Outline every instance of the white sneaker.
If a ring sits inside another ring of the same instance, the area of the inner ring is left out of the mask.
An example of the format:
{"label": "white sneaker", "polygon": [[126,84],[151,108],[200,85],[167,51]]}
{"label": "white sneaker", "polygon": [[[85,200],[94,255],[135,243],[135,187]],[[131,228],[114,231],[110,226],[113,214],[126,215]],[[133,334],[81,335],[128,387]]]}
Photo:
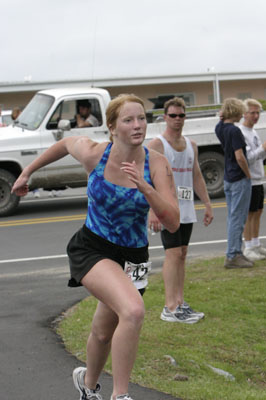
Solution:
{"label": "white sneaker", "polygon": [[255,249],[256,248],[250,248],[246,249],[246,247],[243,252],[244,256],[249,260],[253,261],[257,261],[265,259],[265,256],[263,255],[258,253]]}
{"label": "white sneaker", "polygon": [[115,397],[115,399],[113,399],[113,397],[112,395],[110,400],[133,400],[128,394],[123,394],[125,395],[120,395]]}
{"label": "white sneaker", "polygon": [[62,192],[58,190],[50,190],[48,196],[51,197],[60,197],[62,194]]}
{"label": "white sneaker", "polygon": [[161,320],[169,322],[177,322],[191,324],[197,323],[200,319],[194,315],[187,314],[185,310],[180,307],[182,306],[178,306],[174,312],[170,311],[167,306],[165,306],[160,316]]}
{"label": "white sneaker", "polygon": [[199,312],[192,309],[188,303],[184,301],[184,303],[180,306],[186,314],[190,315],[191,317],[195,317],[199,319],[203,319],[205,316],[206,315],[202,312]]}
{"label": "white sneaker", "polygon": [[100,384],[98,382],[95,390],[90,389],[86,387],[84,381],[86,370],[86,368],[82,367],[77,367],[73,372],[73,380],[75,388],[79,391],[80,395],[80,400],[103,400],[101,394],[100,396],[99,392],[101,388]]}
{"label": "white sneaker", "polygon": [[257,253],[261,254],[262,255],[266,256],[266,248],[264,247],[261,246],[263,245],[261,245],[257,246],[253,247],[253,248],[256,252]]}
{"label": "white sneaker", "polygon": [[40,198],[40,193],[38,189],[37,189],[33,191],[33,194],[34,198]]}

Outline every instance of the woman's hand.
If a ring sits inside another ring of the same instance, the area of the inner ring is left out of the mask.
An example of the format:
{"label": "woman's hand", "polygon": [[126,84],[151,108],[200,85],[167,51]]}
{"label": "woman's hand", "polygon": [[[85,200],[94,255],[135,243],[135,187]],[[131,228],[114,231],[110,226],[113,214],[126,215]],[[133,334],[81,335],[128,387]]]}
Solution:
{"label": "woman's hand", "polygon": [[131,162],[133,163],[126,162],[122,162],[123,166],[121,168],[128,176],[129,180],[130,180],[135,183],[139,191],[143,193],[145,192],[145,188],[147,191],[147,187],[148,183],[145,181],[143,176],[141,172],[138,168],[135,161]]}

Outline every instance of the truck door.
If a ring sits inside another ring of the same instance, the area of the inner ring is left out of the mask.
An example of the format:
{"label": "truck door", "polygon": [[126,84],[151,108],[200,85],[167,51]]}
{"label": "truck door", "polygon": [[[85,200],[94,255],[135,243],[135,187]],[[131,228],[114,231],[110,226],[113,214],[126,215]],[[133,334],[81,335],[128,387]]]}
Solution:
{"label": "truck door", "polygon": [[[103,106],[100,96],[94,96],[89,96],[77,98],[68,98],[59,103],[56,109],[47,123],[45,131],[41,134],[42,146],[44,148],[48,148],[62,138],[72,136],[87,136],[96,141],[100,142],[108,140],[105,121],[105,116],[102,112]],[[80,163],[71,156],[67,156],[45,167],[47,179],[47,188],[58,188],[67,186],[72,187],[76,187],[85,186],[87,182],[87,175]],[[87,101],[91,104],[90,116],[95,126],[91,126],[79,128],[77,125],[77,115],[79,111],[79,102]],[[70,123],[70,129],[66,131],[60,131],[58,128],[58,124],[60,120],[68,120]]]}

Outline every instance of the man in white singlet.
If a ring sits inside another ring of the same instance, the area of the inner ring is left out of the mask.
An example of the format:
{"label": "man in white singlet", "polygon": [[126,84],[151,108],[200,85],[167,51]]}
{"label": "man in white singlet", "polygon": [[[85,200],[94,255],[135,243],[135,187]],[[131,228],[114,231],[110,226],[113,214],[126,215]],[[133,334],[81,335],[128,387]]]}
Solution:
{"label": "man in white singlet", "polygon": [[164,229],[151,209],[149,219],[149,228],[156,232],[161,231],[161,237],[165,252],[165,260],[163,266],[163,275],[165,290],[165,306],[161,314],[161,319],[170,322],[179,322],[191,324],[197,322],[204,317],[204,313],[194,311],[184,299],[185,263],[189,241],[192,233],[193,223],[197,221],[194,205],[194,190],[205,206],[204,225],[207,226],[213,221],[213,214],[205,182],[200,169],[198,161],[198,152],[196,143],[187,138],[182,135],[182,131],[185,119],[185,104],[183,99],[175,97],[167,101],[164,106],[164,119],[166,122],[166,129],[164,133],[151,141],[147,146],[165,155],[170,163],[174,177],[180,210],[180,227],[175,233],[171,233]]}

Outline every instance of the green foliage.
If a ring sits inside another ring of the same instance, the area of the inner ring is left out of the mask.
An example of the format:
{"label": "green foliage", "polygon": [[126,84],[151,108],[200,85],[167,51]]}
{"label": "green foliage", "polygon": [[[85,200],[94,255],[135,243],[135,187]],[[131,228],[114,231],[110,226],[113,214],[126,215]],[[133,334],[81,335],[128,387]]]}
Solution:
{"label": "green foliage", "polygon": [[[146,311],[145,321],[142,330],[137,359],[132,374],[132,381],[145,386],[188,400],[266,400],[266,373],[265,369],[266,349],[266,267],[264,261],[259,261],[253,269],[241,270],[224,270],[222,257],[217,259],[195,261],[187,266],[185,290],[186,299],[192,307],[205,313],[205,319],[193,325],[166,322],[159,320],[164,302],[164,291],[161,274],[152,275],[149,279],[149,286],[144,296]],[[58,332],[62,337],[68,350],[85,362],[85,352],[86,342],[96,304],[95,299],[89,297],[69,311],[58,327]],[[212,371],[208,365],[224,370],[233,375],[236,379],[232,382]],[[173,380],[176,374],[188,376],[188,381]],[[167,355],[176,359],[177,366],[172,365]],[[110,358],[106,366],[106,371],[111,372]]]}
{"label": "green foliage", "polygon": [[263,110],[266,110],[266,100],[261,99],[257,100],[261,103]]}

